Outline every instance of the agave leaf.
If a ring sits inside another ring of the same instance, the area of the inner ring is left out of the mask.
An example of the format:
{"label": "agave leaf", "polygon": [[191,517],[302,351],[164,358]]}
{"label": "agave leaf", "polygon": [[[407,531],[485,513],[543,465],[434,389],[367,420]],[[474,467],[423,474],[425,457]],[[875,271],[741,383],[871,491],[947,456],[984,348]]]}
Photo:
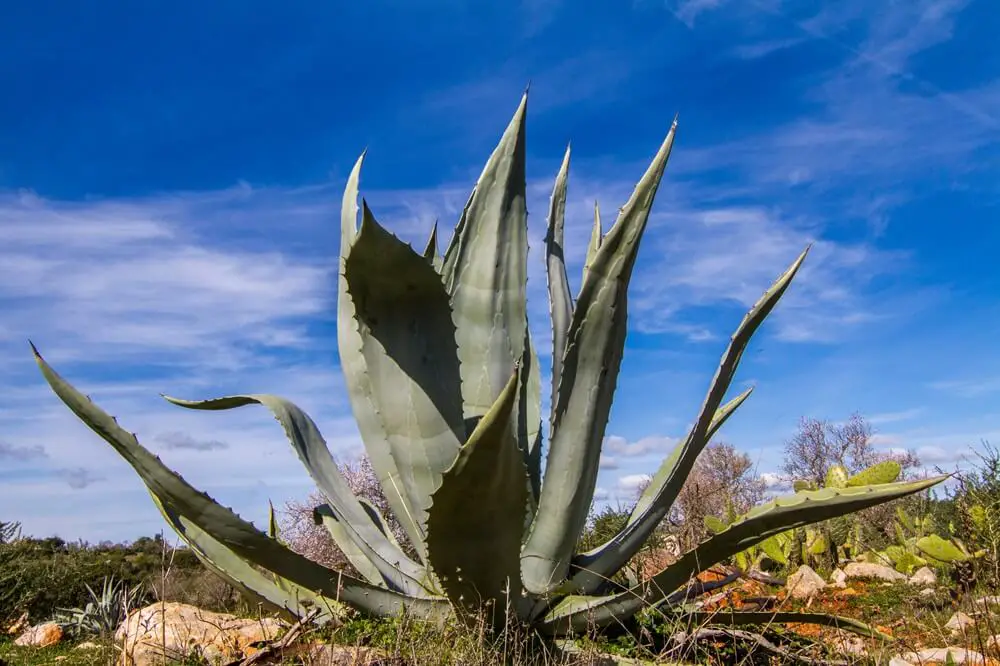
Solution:
{"label": "agave leaf", "polygon": [[684,441],[661,466],[649,487],[644,491],[630,517],[629,523],[649,523],[656,514],[656,524],[675,499],[701,451],[708,442],[707,436],[717,411],[734,376],[743,353],[753,335],[787,289],[809,251],[808,247],[764,294],[743,319],[723,356],[695,425]]}
{"label": "agave leaf", "polygon": [[846,486],[860,486],[891,483],[897,480],[901,472],[901,467],[900,463],[894,460],[886,460],[871,466],[855,474],[846,480]]}
{"label": "agave leaf", "polygon": [[277,540],[279,539],[279,528],[273,505],[269,498],[268,527],[268,534],[270,538]]}
{"label": "agave leaf", "polygon": [[455,606],[466,609],[473,618],[483,607],[492,612],[493,625],[500,628],[507,617],[508,603],[518,600],[521,595],[519,559],[528,496],[527,471],[517,447],[510,417],[517,400],[519,377],[516,371],[495,404],[479,422],[453,464],[443,475],[441,485],[434,494],[428,520],[428,552],[442,586]]}
{"label": "agave leaf", "polygon": [[397,540],[386,519],[378,508],[371,502],[363,497],[358,496],[357,498],[362,507],[378,530],[397,548],[401,551],[404,550]]}
{"label": "agave leaf", "polygon": [[[830,467],[827,471],[824,483],[825,486],[841,488],[846,486],[849,476],[848,470],[843,465],[835,464]],[[869,484],[861,484],[865,485]]]}
{"label": "agave leaf", "polygon": [[527,322],[525,289],[527,277],[527,214],[525,202],[525,120],[527,98],[525,94],[478,181],[460,220],[444,263],[443,278],[452,301],[462,376],[462,394],[466,419],[478,419],[488,411],[506,384],[516,363],[521,362]]}
{"label": "agave leaf", "polygon": [[583,271],[583,279],[581,283],[585,282],[591,266],[595,259],[602,242],[603,234],[602,230],[599,205],[595,199],[594,210],[594,218],[591,235],[587,248]]}
{"label": "agave leaf", "polygon": [[340,615],[340,604],[335,599],[316,594],[310,590],[275,576],[270,576],[253,567],[220,542],[209,535],[189,520],[164,506],[151,491],[151,498],[164,518],[207,569],[243,593],[263,603],[269,608],[276,609],[291,617],[304,617],[311,607],[319,607],[320,614],[316,619],[320,624]]}
{"label": "agave leaf", "polygon": [[528,335],[526,291],[528,254],[525,163],[525,121],[527,98],[526,92],[513,117],[487,162],[465,207],[445,256],[442,273],[446,288],[451,296],[460,362],[462,395],[468,433],[492,406],[518,363],[522,364],[520,398],[514,412],[518,445],[530,470],[540,468],[540,377],[537,357]]}
{"label": "agave leaf", "polygon": [[388,587],[390,584],[380,572],[378,568],[361,548],[357,546],[351,532],[345,527],[344,522],[339,519],[334,509],[328,504],[322,504],[313,508],[313,518],[314,524],[323,526],[339,549],[358,573],[371,583],[381,587]]}
{"label": "agave leaf", "polygon": [[340,603],[345,602],[360,610],[381,617],[395,618],[405,613],[418,618],[435,620],[447,617],[451,610],[444,599],[419,599],[406,597],[381,587],[369,589],[365,584],[337,571],[327,570],[327,575],[341,586],[339,598],[315,593],[308,588],[273,574],[274,580],[256,569],[242,557],[183,516],[166,508],[152,492],[153,500],[166,520],[207,568],[239,590],[297,618],[304,617],[309,608],[319,608],[320,614],[315,621],[321,622],[338,617],[341,613]]}
{"label": "agave leaf", "polygon": [[522,452],[528,476],[529,490],[529,506],[526,518],[526,534],[536,510],[541,487],[541,447],[542,433],[540,421],[541,417],[541,383],[539,361],[528,331],[526,328],[524,356],[521,365],[518,393],[518,399],[513,418],[516,424],[517,443]]}
{"label": "agave leaf", "polygon": [[[584,595],[594,595],[606,587],[611,576],[629,561],[642,545],[643,541],[637,539],[627,526],[620,533],[604,544],[588,552],[576,555],[573,560],[572,589]],[[750,387],[721,407],[717,412],[706,437],[710,440],[736,410],[751,394],[754,388]]]}
{"label": "agave leaf", "polygon": [[437,248],[438,222],[435,220],[423,254],[424,258],[434,266],[435,270],[440,271],[443,263],[443,258],[438,252]]}
{"label": "agave leaf", "polygon": [[370,520],[337,466],[318,427],[306,413],[294,404],[277,396],[260,394],[256,395],[235,395],[199,401],[182,400],[168,396],[162,396],[172,404],[194,410],[221,411],[257,404],[268,408],[282,427],[292,447],[322,493],[338,514],[345,517],[344,528],[356,545],[379,570],[392,587],[412,596],[426,595],[425,588],[430,587],[424,568],[411,560],[397,547],[387,540],[384,535]]}
{"label": "agave leaf", "polygon": [[[550,202],[548,230],[545,239],[549,297],[552,325],[552,393],[551,404],[556,405],[564,353],[566,349],[570,324],[573,314],[573,304],[565,264],[564,241],[565,212],[567,193],[567,185],[571,151],[568,145],[557,175]],[[551,416],[555,417],[555,409]]]}
{"label": "agave leaf", "polygon": [[363,153],[353,168],[344,191],[341,215],[341,231],[337,326],[339,356],[354,416],[372,466],[394,515],[398,519],[421,560],[426,562],[426,551],[424,531],[409,500],[390,441],[390,437],[371,397],[373,390],[366,359],[362,352],[363,341],[356,323],[356,310],[346,280],[345,262],[357,237],[357,205],[360,171],[364,158]]}
{"label": "agave leaf", "polygon": [[887,484],[866,487],[828,488],[781,497],[754,508],[722,532],[708,539],[647,581],[618,594],[602,597],[571,597],[578,600],[557,613],[558,605],[546,618],[546,622],[569,622],[574,630],[587,621],[589,613],[599,625],[608,618],[626,617],[650,603],[657,604],[698,573],[777,534],[863,509],[922,491],[948,478],[944,475],[914,482]]}
{"label": "agave leaf", "polygon": [[370,390],[369,399],[377,406],[377,417],[385,433],[416,522],[424,530],[431,495],[440,484],[441,474],[452,464],[465,437],[461,395],[457,389],[461,383],[454,326],[447,296],[438,274],[413,250],[380,226],[364,203],[361,229],[345,263],[345,276],[356,314]]}
{"label": "agave leaf", "polygon": [[554,413],[550,444],[537,514],[522,555],[522,574],[526,589],[537,595],[548,592],[566,579],[573,550],[585,525],[595,489],[600,452],[624,349],[628,284],[653,201],[668,160],[676,131],[675,122],[649,167],[602,243],[583,285],[571,323]]}
{"label": "agave leaf", "polygon": [[404,608],[417,614],[432,615],[440,612],[441,606],[438,600],[418,599],[380,588],[328,569],[290,550],[186,482],[140,444],[134,435],[121,428],[113,417],[103,411],[59,376],[44,360],[32,344],[33,352],[45,378],[58,397],[89,427],[106,441],[133,467],[157,502],[170,515],[180,516],[233,553],[235,557],[257,565],[290,582],[328,598],[340,600],[353,606],[383,615],[395,613]]}
{"label": "agave leaf", "polygon": [[[661,466],[631,512],[628,522],[621,532],[601,546],[576,559],[581,573],[573,578],[577,589],[584,592],[597,590],[613,572],[637,553],[650,534],[661,521],[678,495],[697,458],[719,425],[719,408],[736,372],[740,359],[752,336],[786,290],[809,251],[808,247],[763,295],[743,319],[724,354],[694,426]],[[743,394],[732,401],[738,406],[747,396]]]}

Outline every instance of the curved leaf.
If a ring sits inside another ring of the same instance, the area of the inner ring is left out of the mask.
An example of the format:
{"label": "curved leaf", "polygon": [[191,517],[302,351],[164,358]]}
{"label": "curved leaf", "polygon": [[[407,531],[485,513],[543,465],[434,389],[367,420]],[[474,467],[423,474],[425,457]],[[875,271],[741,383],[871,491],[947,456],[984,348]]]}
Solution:
{"label": "curved leaf", "polygon": [[462,377],[462,393],[465,419],[472,420],[480,418],[488,411],[506,384],[516,364],[522,360],[527,321],[526,304],[527,258],[527,213],[525,201],[525,118],[527,98],[525,94],[478,181],[459,222],[444,262],[442,273],[446,288],[451,296]]}
{"label": "curved leaf", "polygon": [[[552,391],[551,404],[556,405],[564,353],[566,349],[570,324],[573,314],[573,304],[565,264],[564,243],[565,212],[567,193],[567,185],[571,151],[568,145],[556,179],[550,200],[548,230],[545,238],[549,299],[552,328]],[[556,413],[553,408],[552,418]]]}
{"label": "curved leaf", "polygon": [[272,539],[279,540],[279,528],[272,501],[269,500],[268,527],[268,534]]}
{"label": "curved leaf", "polygon": [[594,218],[591,235],[588,245],[583,270],[583,279],[581,284],[586,281],[587,275],[601,245],[603,234],[601,224],[600,212],[598,203],[595,199],[594,208]]}
{"label": "curved leaf", "polygon": [[379,571],[392,587],[412,596],[426,596],[426,589],[431,585],[425,580],[427,572],[385,538],[384,534],[375,527],[340,471],[316,425],[306,413],[291,402],[273,395],[261,394],[257,395],[236,395],[198,401],[183,400],[167,396],[162,396],[172,404],[194,410],[221,411],[252,405],[261,405],[269,409],[284,431],[290,444],[322,493],[338,514],[345,517],[344,529],[356,546]]}
{"label": "curved leaf", "polygon": [[347,288],[353,302],[367,377],[368,398],[375,407],[375,415],[388,439],[389,447],[416,523],[424,532],[431,493],[439,486],[442,472],[452,464],[466,435],[462,413],[461,380],[451,310],[440,276],[415,251],[381,227],[363,203],[361,230],[344,264]]}
{"label": "curved leaf", "polygon": [[355,308],[347,286],[345,263],[357,236],[357,205],[360,171],[365,155],[361,154],[352,170],[343,195],[341,218],[341,234],[339,271],[337,328],[339,357],[353,413],[369,459],[393,513],[399,521],[422,561],[426,561],[426,548],[423,528],[418,524],[414,510],[409,501],[389,441],[389,436],[371,398],[373,392],[365,358],[361,351],[363,343],[357,326]]}
{"label": "curved leaf", "polygon": [[320,504],[313,509],[313,518],[314,524],[323,526],[339,549],[358,573],[371,583],[381,587],[386,586],[387,582],[373,562],[362,549],[357,546],[351,532],[345,527],[344,522],[339,519],[334,509],[328,504]]}
{"label": "curved leaf", "polygon": [[[743,319],[724,354],[694,426],[662,464],[632,510],[626,526],[611,540],[578,559],[581,573],[573,578],[576,589],[585,592],[599,589],[605,579],[637,552],[666,514],[678,495],[698,456],[707,444],[712,434],[720,425],[719,407],[733,379],[740,360],[752,336],[786,290],[809,251],[808,247],[761,298]],[[742,394],[731,402],[739,404],[745,399],[747,394]]]}
{"label": "curved leaf", "polygon": [[522,572],[526,589],[535,594],[547,593],[566,579],[573,550],[586,523],[596,483],[600,452],[623,354],[627,320],[627,289],[643,232],[673,144],[676,128],[675,121],[649,167],[639,182],[615,224],[604,239],[585,280],[571,323],[554,414],[550,444],[537,514],[522,555]]}
{"label": "curved leaf", "polygon": [[120,427],[114,418],[104,412],[59,376],[32,346],[37,361],[48,383],[60,399],[89,427],[106,441],[133,467],[156,500],[168,514],[182,517],[247,563],[255,564],[290,582],[328,598],[338,600],[369,612],[392,616],[404,609],[420,616],[435,616],[441,612],[440,600],[417,599],[377,587],[326,568],[292,551],[191,486],[142,446],[134,436]]}
{"label": "curved leaf", "polygon": [[713,536],[647,581],[618,594],[602,597],[572,596],[554,608],[545,619],[544,623],[571,627],[576,631],[591,619],[600,626],[617,618],[628,617],[646,605],[659,603],[697,574],[735,554],[758,544],[774,535],[897,499],[926,489],[946,479],[946,475],[914,482],[839,489],[827,488],[781,497],[753,509],[722,532]]}
{"label": "curved leaf", "polygon": [[485,415],[461,450],[453,466],[444,473],[441,485],[434,494],[428,521],[428,553],[442,586],[455,606],[466,609],[472,617],[489,606],[494,626],[500,628],[507,617],[508,604],[519,600],[521,595],[519,559],[528,495],[527,474],[523,460],[517,448],[510,416],[517,399],[518,373],[514,373],[492,409]]}
{"label": "curved leaf", "polygon": [[526,328],[524,354],[521,366],[518,393],[518,399],[513,418],[516,424],[517,444],[521,449],[528,476],[530,494],[525,536],[537,508],[541,482],[541,443],[542,439],[541,420],[541,383],[539,361],[528,330]]}
{"label": "curved leaf", "polygon": [[[628,562],[645,541],[636,537],[627,526],[609,541],[590,551],[576,555],[573,560],[571,581],[572,589],[579,594],[588,595],[596,594],[608,586],[609,579]],[[705,439],[710,440],[732,415],[752,394],[753,387],[750,387],[718,409]],[[678,444],[673,455],[684,445]]]}
{"label": "curved leaf", "polygon": [[429,237],[423,253],[424,258],[429,261],[436,270],[440,270],[442,265],[443,259],[437,249],[438,222],[435,220]]}
{"label": "curved leaf", "polygon": [[311,608],[318,607],[321,614],[315,619],[319,623],[323,623],[337,616],[340,605],[336,600],[324,597],[279,577],[272,578],[253,567],[220,542],[209,535],[189,520],[164,506],[152,491],[151,498],[163,517],[207,569],[243,593],[262,602],[267,606],[284,612],[295,618],[304,617]]}

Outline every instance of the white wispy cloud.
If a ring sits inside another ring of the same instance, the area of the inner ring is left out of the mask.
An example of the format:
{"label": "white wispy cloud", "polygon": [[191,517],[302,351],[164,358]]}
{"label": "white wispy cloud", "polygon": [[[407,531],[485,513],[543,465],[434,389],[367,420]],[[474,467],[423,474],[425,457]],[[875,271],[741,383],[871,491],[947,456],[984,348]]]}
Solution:
{"label": "white wispy cloud", "polygon": [[[990,169],[997,161],[997,152],[982,152],[994,145],[1000,125],[1000,79],[958,90],[916,75],[915,61],[924,51],[951,40],[957,16],[968,3],[964,0],[926,0],[891,4],[872,12],[870,4],[854,0],[806,14],[809,9],[786,1],[737,3],[730,0],[688,0],[678,10],[694,15],[712,12],[726,19],[711,26],[738,44],[734,57],[746,58],[809,42],[823,45],[840,60],[815,74],[802,98],[819,111],[796,117],[775,127],[684,157],[690,169],[720,169],[727,165],[760,190],[794,196],[794,188],[808,186],[811,197],[825,191],[837,193],[841,206],[854,214],[866,214],[876,233],[886,225],[893,207],[920,194],[920,181],[943,169],[956,173]],[[849,28],[860,35],[844,34]]]}
{"label": "white wispy cloud", "polygon": [[773,472],[765,472],[760,474],[760,478],[764,483],[768,491],[777,494],[785,493],[791,491],[792,485],[788,478],[783,475]]}
{"label": "white wispy cloud", "polygon": [[865,417],[868,422],[873,425],[878,425],[911,420],[918,417],[923,412],[923,408],[912,408],[910,409],[894,412],[877,413]]}
{"label": "white wispy cloud", "polygon": [[603,450],[622,458],[637,457],[652,455],[666,456],[671,450],[678,440],[674,438],[661,436],[647,436],[631,443],[623,437],[613,435],[605,438]]}
{"label": "white wispy cloud", "polygon": [[963,397],[974,397],[993,393],[1000,392],[1000,377],[990,377],[986,378],[977,378],[935,381],[928,384],[933,389]]}
{"label": "white wispy cloud", "polygon": [[636,494],[638,490],[650,481],[652,477],[648,474],[630,474],[619,477],[617,484],[616,489],[621,496],[632,496]]}

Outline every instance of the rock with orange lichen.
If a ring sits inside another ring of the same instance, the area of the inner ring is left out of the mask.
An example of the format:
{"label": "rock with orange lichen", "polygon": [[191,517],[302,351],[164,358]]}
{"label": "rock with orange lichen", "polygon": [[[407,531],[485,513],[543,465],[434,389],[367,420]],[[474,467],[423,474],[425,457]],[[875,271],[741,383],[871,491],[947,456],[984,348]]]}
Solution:
{"label": "rock with orange lichen", "polygon": [[226,614],[209,612],[187,604],[167,602],[154,604],[132,612],[114,635],[117,643],[123,646],[120,666],[152,666],[160,663],[165,655],[175,660],[198,659],[214,664],[227,663],[253,654],[257,649],[254,644],[275,640],[287,625],[276,618],[245,619]]}
{"label": "rock with orange lichen", "polygon": [[63,636],[63,632],[60,626],[53,622],[47,622],[30,627],[14,640],[14,644],[18,646],[45,647],[54,645],[60,642]]}

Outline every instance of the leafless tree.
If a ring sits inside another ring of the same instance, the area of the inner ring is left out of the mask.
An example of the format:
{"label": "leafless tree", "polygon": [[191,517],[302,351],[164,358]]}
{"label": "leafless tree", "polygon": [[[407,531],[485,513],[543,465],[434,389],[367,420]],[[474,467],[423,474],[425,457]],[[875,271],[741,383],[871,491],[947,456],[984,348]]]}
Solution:
{"label": "leafless tree", "polygon": [[671,510],[669,520],[675,527],[674,531],[685,548],[690,548],[705,537],[704,518],[710,515],[723,518],[744,513],[764,499],[766,484],[758,473],[749,455],[738,451],[729,443],[712,443],[704,449],[697,459]]}
{"label": "leafless tree", "polygon": [[816,419],[802,418],[797,431],[786,444],[782,470],[790,480],[807,480],[822,485],[829,467],[841,463],[850,473],[854,473],[879,462],[891,459],[900,463],[905,475],[911,474],[921,463],[914,452],[885,452],[876,450],[873,440],[874,432],[869,422],[856,412],[843,425]]}
{"label": "leafless tree", "polygon": [[[324,527],[314,523],[313,508],[326,503],[326,498],[316,490],[303,500],[291,500],[285,503],[280,520],[281,538],[296,552],[322,564],[349,573],[356,573]],[[369,459],[364,455],[355,461],[342,463],[339,467],[349,486],[357,496],[365,499],[375,505],[386,519],[393,534],[405,550],[412,550],[401,525],[393,514]]]}
{"label": "leafless tree", "polygon": [[[879,451],[873,442],[874,431],[871,425],[862,415],[855,413],[843,425],[816,419],[802,418],[796,433],[786,442],[782,470],[789,480],[808,480],[823,486],[828,468],[835,464],[842,464],[850,473],[854,473],[885,460],[896,460],[902,468],[901,478],[914,478],[922,464],[914,451]],[[905,499],[865,509],[857,515],[863,527],[863,538],[869,545],[878,546],[891,532],[897,503],[911,501]]]}

